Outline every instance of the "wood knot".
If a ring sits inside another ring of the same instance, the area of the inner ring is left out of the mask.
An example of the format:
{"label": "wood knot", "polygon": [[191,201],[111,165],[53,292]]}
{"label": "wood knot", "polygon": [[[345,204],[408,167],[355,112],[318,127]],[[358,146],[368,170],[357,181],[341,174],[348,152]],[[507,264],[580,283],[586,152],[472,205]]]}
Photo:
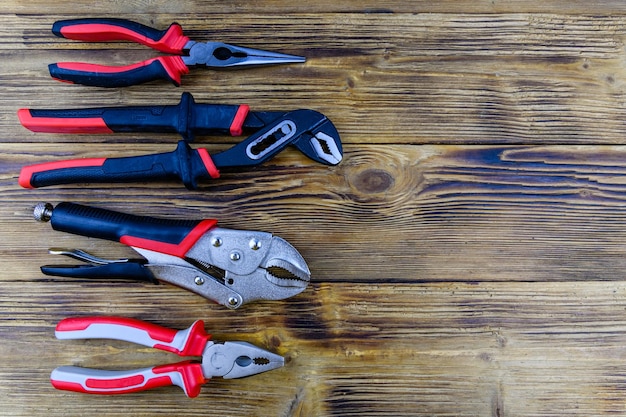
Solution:
{"label": "wood knot", "polygon": [[354,187],[361,192],[369,194],[381,193],[389,189],[394,185],[395,181],[392,175],[384,170],[376,169],[368,169],[358,173],[353,182]]}

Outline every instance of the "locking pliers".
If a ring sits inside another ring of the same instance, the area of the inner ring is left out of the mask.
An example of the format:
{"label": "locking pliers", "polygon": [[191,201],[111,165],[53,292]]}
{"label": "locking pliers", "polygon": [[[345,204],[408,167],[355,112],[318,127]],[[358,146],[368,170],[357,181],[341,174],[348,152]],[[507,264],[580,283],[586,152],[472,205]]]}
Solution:
{"label": "locking pliers", "polygon": [[72,203],[64,202],[54,207],[46,202],[35,206],[34,215],[38,221],[50,221],[53,229],[70,233],[120,242],[129,246],[142,255],[144,259],[103,260],[77,250],[50,250],[54,254],[62,254],[87,262],[87,265],[67,266],[45,266],[41,268],[43,273],[49,275],[83,278],[126,278],[149,281],[164,281],[194,292],[229,308],[235,309],[246,303],[257,300],[281,300],[298,294],[306,288],[310,279],[310,272],[304,259],[295,248],[283,239],[266,232],[227,229],[217,227],[217,220],[211,219],[197,221],[173,220],[131,215]]}

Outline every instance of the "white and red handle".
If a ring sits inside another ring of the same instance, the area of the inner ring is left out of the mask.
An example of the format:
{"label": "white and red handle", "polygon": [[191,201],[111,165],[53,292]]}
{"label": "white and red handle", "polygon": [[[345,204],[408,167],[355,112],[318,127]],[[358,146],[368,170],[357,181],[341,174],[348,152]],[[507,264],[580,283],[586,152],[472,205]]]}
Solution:
{"label": "white and red handle", "polygon": [[[90,369],[71,366],[59,367],[52,372],[51,381],[54,388],[79,392],[99,394],[117,394],[135,392],[157,387],[175,385],[181,387],[190,398],[199,395],[201,385],[209,381],[204,376],[200,362],[184,361],[179,363],[129,371],[111,371]],[[204,323],[200,320],[196,321],[187,329],[179,331],[134,319],[118,317],[95,316],[97,317],[67,318],[58,323],[55,334],[58,339],[85,339],[92,338],[122,340],[175,353],[182,356],[201,356],[210,338],[204,329]]]}
{"label": "white and red handle", "polygon": [[203,321],[197,320],[187,329],[179,331],[134,319],[121,317],[93,316],[94,317],[67,318],[59,322],[54,333],[58,339],[109,339],[126,341],[175,353],[182,356],[201,356],[207,343],[211,336],[205,332]]}
{"label": "white and red handle", "polygon": [[135,370],[123,371],[116,371],[100,370],[69,366],[56,368],[51,375],[51,383],[56,389],[93,394],[102,394],[107,395],[137,392],[154,388],[175,385],[183,389],[186,395],[192,398],[198,396],[202,385],[209,381],[204,377],[200,362],[185,361],[173,364]]}

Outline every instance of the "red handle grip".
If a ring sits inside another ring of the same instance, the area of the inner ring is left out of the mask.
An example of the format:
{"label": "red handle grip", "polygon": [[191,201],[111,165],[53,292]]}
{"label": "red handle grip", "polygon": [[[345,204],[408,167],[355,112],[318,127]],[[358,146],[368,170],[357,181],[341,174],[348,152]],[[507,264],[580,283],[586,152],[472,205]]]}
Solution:
{"label": "red handle grip", "polygon": [[209,381],[203,375],[201,364],[193,361],[184,361],[178,363],[149,368],[127,371],[111,371],[90,369],[70,366],[56,368],[52,373],[50,378],[53,386],[58,389],[84,393],[109,395],[129,393],[147,390],[152,388],[176,385],[183,389],[189,398],[199,396],[201,385]]}
{"label": "red handle grip", "polygon": [[94,18],[92,19],[77,19],[58,21],[54,23],[52,31],[58,36],[74,40],[93,42],[124,41],[131,41],[139,43],[165,53],[181,54],[184,47],[190,39],[184,35],[180,25],[174,23],[164,32],[138,23],[123,19],[108,19]]}
{"label": "red handle grip", "polygon": [[80,133],[103,134],[113,133],[113,129],[109,128],[102,117],[72,117],[70,112],[66,112],[67,117],[39,116],[34,115],[30,109],[20,109],[17,114],[21,124],[28,129],[34,132],[55,133]]}

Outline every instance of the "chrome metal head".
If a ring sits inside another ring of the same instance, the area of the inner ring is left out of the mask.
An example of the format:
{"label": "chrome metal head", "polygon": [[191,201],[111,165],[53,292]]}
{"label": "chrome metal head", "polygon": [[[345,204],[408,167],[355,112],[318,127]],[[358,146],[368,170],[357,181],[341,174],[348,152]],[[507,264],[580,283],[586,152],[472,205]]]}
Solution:
{"label": "chrome metal head", "polygon": [[185,48],[189,55],[181,57],[186,65],[204,65],[215,68],[238,67],[295,63],[302,63],[306,61],[305,57],[293,55],[278,53],[257,49],[248,48],[217,42],[212,42],[204,43],[190,41]]}
{"label": "chrome metal head", "polygon": [[236,341],[231,342],[213,343],[208,345],[203,355],[202,367],[205,378],[222,377],[226,379],[241,378],[257,374],[279,368],[284,366],[284,359],[282,356],[272,353],[246,342]]}
{"label": "chrome metal head", "polygon": [[306,289],[310,280],[310,271],[302,255],[284,239],[265,232],[219,228],[214,228],[200,239],[186,254],[186,259],[205,272],[224,290],[225,300],[217,301],[230,308],[237,308],[246,303],[258,300],[280,300],[294,296]]}

